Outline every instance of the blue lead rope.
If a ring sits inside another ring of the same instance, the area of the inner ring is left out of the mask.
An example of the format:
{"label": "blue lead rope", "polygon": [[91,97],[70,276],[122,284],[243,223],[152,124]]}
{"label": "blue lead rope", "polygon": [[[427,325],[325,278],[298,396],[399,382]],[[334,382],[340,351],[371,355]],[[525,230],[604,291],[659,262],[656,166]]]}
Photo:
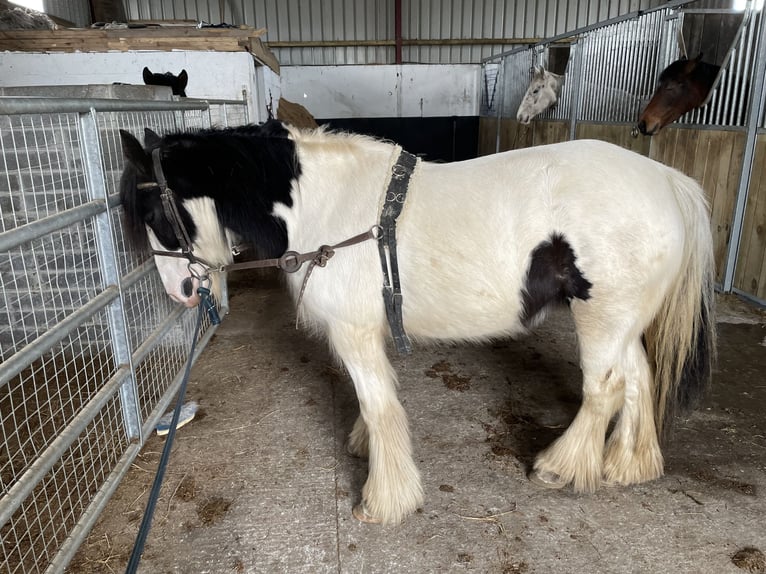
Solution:
{"label": "blue lead rope", "polygon": [[212,325],[220,325],[220,317],[210,297],[210,289],[200,286],[197,291],[201,298],[200,305],[190,351],[182,381],[179,390],[176,404],[166,440],[147,504],[133,549],[126,570],[126,574],[134,574],[137,570],[148,534],[170,454],[181,410],[203,316],[206,311]]}

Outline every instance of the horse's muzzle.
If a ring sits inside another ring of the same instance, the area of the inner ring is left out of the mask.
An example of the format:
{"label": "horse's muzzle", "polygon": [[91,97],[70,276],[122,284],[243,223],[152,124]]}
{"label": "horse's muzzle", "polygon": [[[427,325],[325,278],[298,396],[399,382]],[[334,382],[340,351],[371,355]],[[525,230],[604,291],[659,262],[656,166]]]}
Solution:
{"label": "horse's muzzle", "polygon": [[650,136],[654,134],[656,130],[654,131],[648,131],[646,121],[642,120],[631,129],[631,136],[635,138],[640,133],[647,136]]}

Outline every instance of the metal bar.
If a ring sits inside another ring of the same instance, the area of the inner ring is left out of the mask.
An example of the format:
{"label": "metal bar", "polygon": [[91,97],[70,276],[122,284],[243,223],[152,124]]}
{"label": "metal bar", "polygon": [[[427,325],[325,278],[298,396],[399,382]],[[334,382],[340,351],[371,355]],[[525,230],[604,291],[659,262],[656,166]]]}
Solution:
{"label": "metal bar", "polygon": [[[116,365],[128,364],[131,369],[131,376],[121,385],[120,396],[126,434],[129,440],[140,438],[140,414],[138,404],[138,389],[132,373],[134,372],[130,354],[130,347],[119,274],[116,261],[117,252],[112,233],[113,223],[110,209],[95,216],[95,233],[104,287],[115,285],[121,295],[110,303],[107,308],[108,321],[114,360]],[[93,200],[107,201],[107,191],[104,173],[96,112],[92,109],[89,113],[80,114],[79,122],[83,161],[86,178],[88,195]]]}
{"label": "metal bar", "polygon": [[750,108],[748,114],[747,133],[742,164],[742,171],[739,182],[735,206],[732,221],[732,230],[728,247],[722,288],[724,292],[731,292],[733,284],[740,244],[745,210],[752,172],[756,141],[756,133],[759,121],[763,113],[766,96],[764,92],[764,77],[766,73],[766,19],[761,14],[758,38],[758,44],[750,94]]}
{"label": "metal bar", "polygon": [[589,38],[585,37],[573,45],[573,49],[569,58],[573,58],[572,63],[573,67],[571,77],[573,81],[571,92],[569,140],[576,140],[577,122],[579,117],[582,99],[582,63],[584,52],[584,47]]}
{"label": "metal bar", "polygon": [[126,111],[131,112],[182,110],[186,111],[207,109],[208,105],[206,100],[176,100],[172,101],[144,100],[92,99],[61,98],[11,97],[1,96],[0,101],[0,115],[44,114],[53,113],[86,113],[93,109],[97,111],[114,112]]}
{"label": "metal bar", "polygon": [[[688,4],[696,0],[673,0],[656,7],[645,10],[633,11],[623,15],[602,21],[579,28],[575,30],[557,35],[535,43],[541,45],[570,40],[576,41],[576,37],[591,31],[603,28],[610,25],[619,23],[658,11],[671,9]],[[516,49],[491,56],[482,60],[482,62],[503,57],[521,51],[521,49]]]}
{"label": "metal bar", "polygon": [[104,200],[95,200],[54,214],[0,233],[0,252],[5,252],[31,241],[35,240],[106,211],[106,205]]}
{"label": "metal bar", "polygon": [[95,297],[54,326],[0,364],[0,388],[8,383],[11,378],[18,375],[21,371],[82,324],[105,307],[113,300],[119,296],[116,286],[109,286]]}
{"label": "metal bar", "polygon": [[395,65],[402,65],[402,47],[403,43],[402,32],[402,0],[394,0],[394,27]]}

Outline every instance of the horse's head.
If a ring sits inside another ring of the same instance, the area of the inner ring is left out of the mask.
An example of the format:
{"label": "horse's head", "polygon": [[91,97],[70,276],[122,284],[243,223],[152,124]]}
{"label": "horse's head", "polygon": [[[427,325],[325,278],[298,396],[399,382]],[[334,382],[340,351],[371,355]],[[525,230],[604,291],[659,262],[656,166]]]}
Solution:
{"label": "horse's head", "polygon": [[682,58],[672,63],[660,74],[658,85],[652,97],[640,117],[636,129],[645,135],[654,135],[665,126],[673,122],[687,112],[704,104],[718,74],[720,67],[702,61],[702,53],[692,60]]}
{"label": "horse's head", "polygon": [[[183,138],[169,143],[147,128],[144,148],[131,133],[120,130],[125,164],[121,179],[120,196],[125,218],[125,228],[130,242],[137,248],[150,248],[155,254],[155,262],[167,293],[175,300],[189,307],[197,305],[200,300],[197,290],[201,282],[211,281],[212,290],[217,294],[220,286],[218,273],[209,273],[210,268],[216,268],[231,262],[232,258],[227,235],[218,219],[215,203],[211,198],[195,193],[195,168],[183,169],[176,152],[185,145]],[[163,202],[161,181],[167,179],[167,187],[172,191]],[[192,257],[183,256],[182,242],[186,242],[187,235]],[[158,150],[157,157],[160,169],[153,160],[153,150]],[[159,255],[155,252],[173,252],[180,256]]]}
{"label": "horse's head", "polygon": [[531,81],[519,107],[517,113],[517,120],[523,124],[527,124],[536,116],[551,107],[557,102],[563,81],[563,76],[551,72],[546,70],[542,67],[536,68]]}
{"label": "horse's head", "polygon": [[169,72],[161,73],[153,73],[146,67],[143,68],[143,80],[146,85],[152,85],[167,86],[171,88],[172,94],[182,97],[186,97],[185,88],[188,83],[188,75],[185,69],[180,72],[177,76]]}

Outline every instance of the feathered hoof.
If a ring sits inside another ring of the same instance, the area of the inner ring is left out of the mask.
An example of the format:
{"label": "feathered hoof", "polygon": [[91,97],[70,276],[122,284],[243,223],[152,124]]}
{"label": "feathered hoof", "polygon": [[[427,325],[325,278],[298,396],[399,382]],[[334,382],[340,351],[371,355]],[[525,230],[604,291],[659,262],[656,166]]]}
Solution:
{"label": "feathered hoof", "polygon": [[548,471],[534,469],[530,474],[528,479],[537,486],[548,489],[560,489],[566,486],[567,482],[561,478],[558,474]]}
{"label": "feathered hoof", "polygon": [[355,518],[361,522],[372,524],[378,524],[383,523],[381,519],[370,515],[367,511],[364,502],[354,506],[352,510],[352,513]]}

